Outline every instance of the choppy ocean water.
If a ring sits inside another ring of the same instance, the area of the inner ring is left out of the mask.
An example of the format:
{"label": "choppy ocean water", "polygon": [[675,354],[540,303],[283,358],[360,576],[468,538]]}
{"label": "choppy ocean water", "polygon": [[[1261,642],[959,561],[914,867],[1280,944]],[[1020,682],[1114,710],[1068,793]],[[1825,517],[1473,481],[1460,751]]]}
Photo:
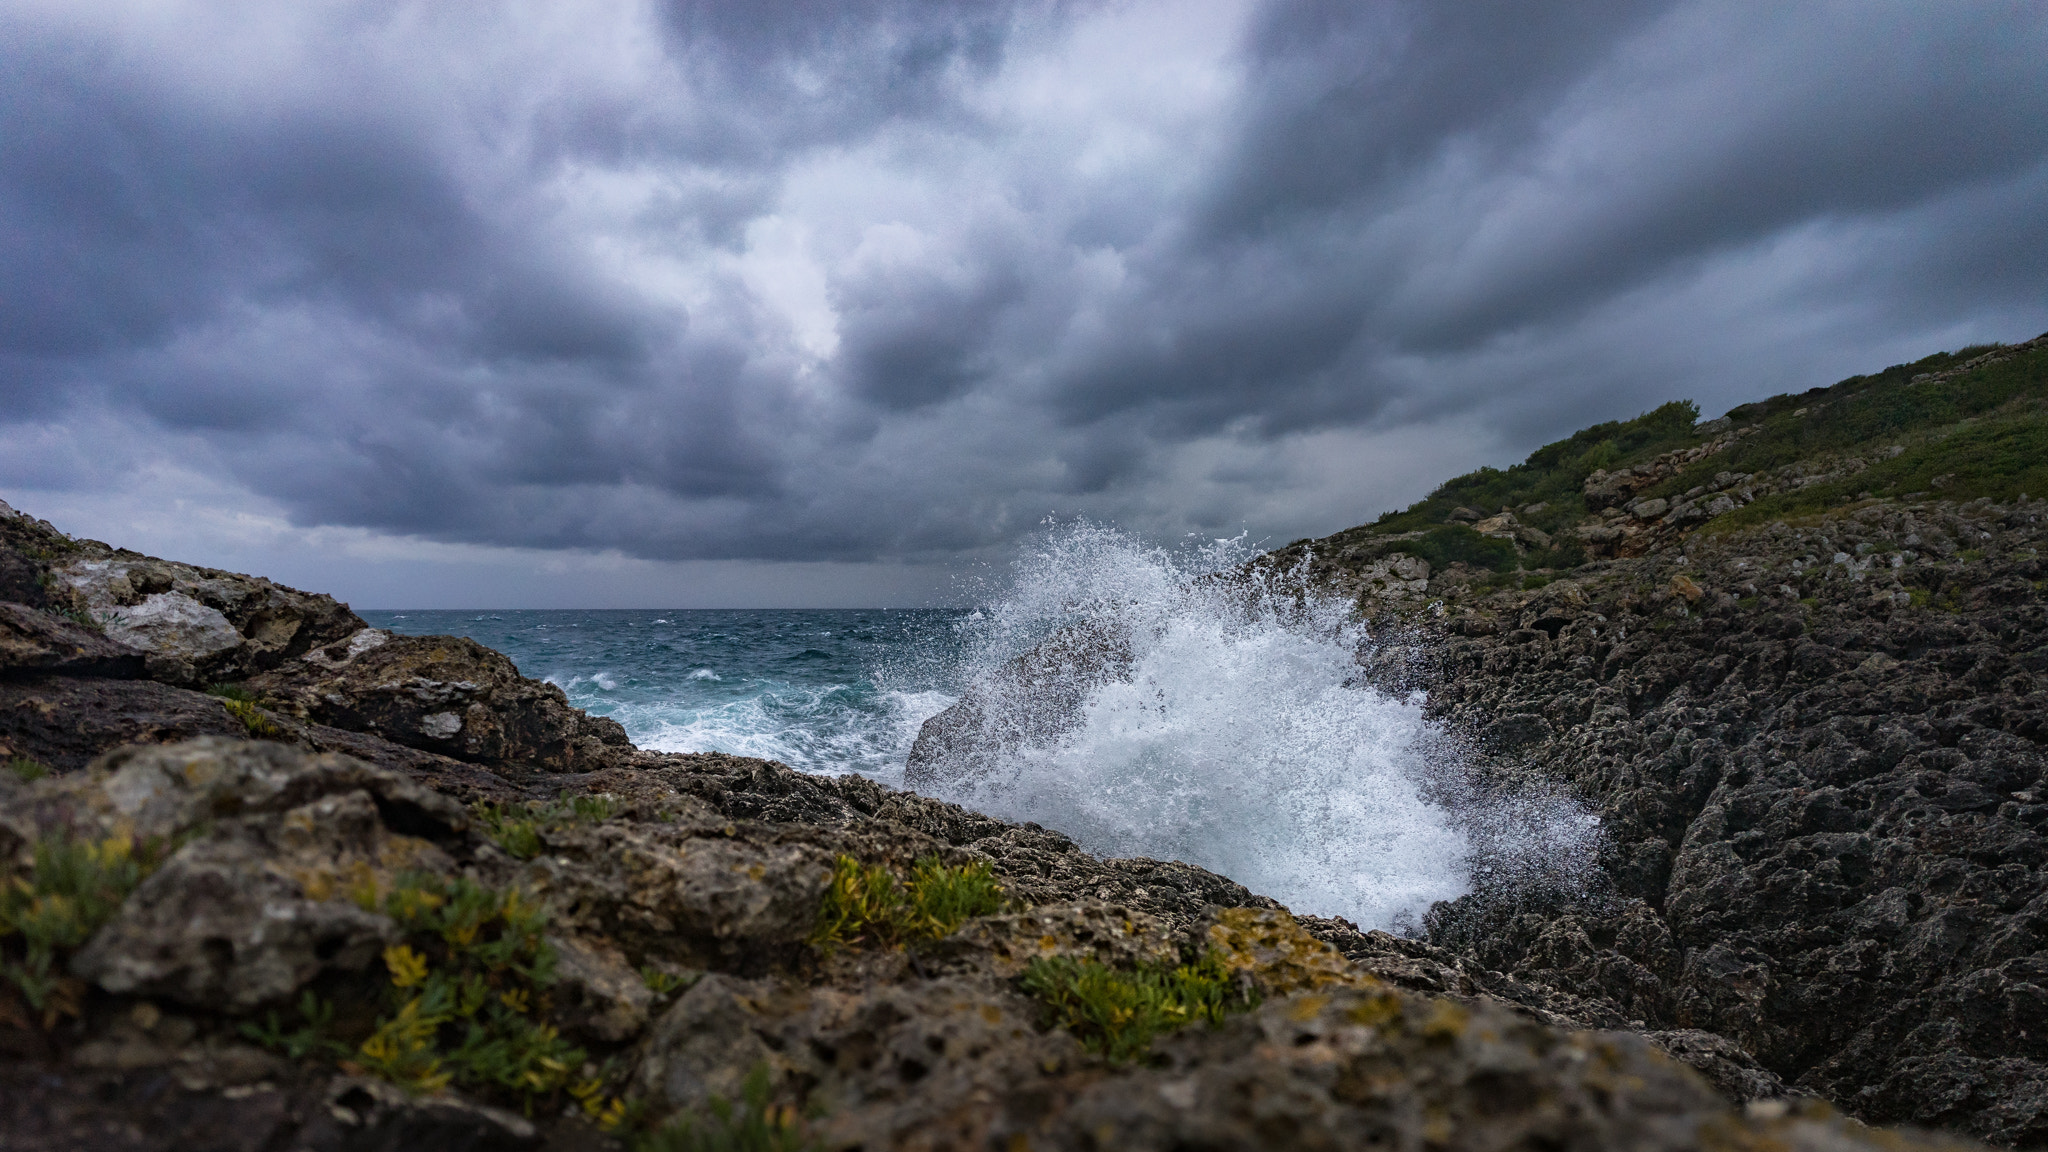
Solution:
{"label": "choppy ocean water", "polygon": [[1345,602],[1283,573],[1220,580],[1247,558],[1240,541],[1211,541],[1173,551],[1150,546],[1103,527],[1082,524],[1049,531],[1020,554],[1011,573],[971,611],[364,611],[368,622],[404,634],[465,635],[509,655],[524,674],[560,685],[577,707],[618,719],[638,746],[665,751],[717,751],[775,759],[809,773],[861,773],[898,787],[921,722],[952,704],[967,687],[1053,630],[1084,622],[1129,639],[1131,676],[1087,689],[1078,715],[1047,743],[1015,749],[986,776],[937,785],[937,795],[985,812],[1059,829],[1098,854],[1182,860],[1225,874],[1302,912],[1345,916],[1367,927],[1410,928],[1431,903],[1491,885],[1578,884],[1596,854],[1598,823],[1567,796],[1479,779],[1459,739],[1428,722],[1420,696],[1389,696],[1362,682],[1359,655],[1378,641]]}
{"label": "choppy ocean water", "polygon": [[359,613],[370,624],[402,634],[466,636],[508,655],[525,675],[559,685],[577,707],[618,720],[638,746],[661,751],[717,751],[779,760],[801,770],[824,773],[859,772],[893,784],[901,781],[906,756],[922,720],[952,704],[960,688],[963,612],[950,610],[546,610],[478,611],[422,610]]}

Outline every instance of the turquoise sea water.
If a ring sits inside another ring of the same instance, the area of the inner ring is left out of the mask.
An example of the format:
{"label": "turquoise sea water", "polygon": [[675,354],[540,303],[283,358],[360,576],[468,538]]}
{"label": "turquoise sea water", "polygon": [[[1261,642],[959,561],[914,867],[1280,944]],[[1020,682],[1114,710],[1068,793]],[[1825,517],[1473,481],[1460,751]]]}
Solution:
{"label": "turquoise sea water", "polygon": [[468,611],[362,611],[367,623],[405,635],[463,635],[511,656],[523,674],[561,686],[576,706],[620,720],[638,746],[663,751],[717,751],[776,759],[810,772],[859,772],[892,782],[900,779],[904,760],[921,721],[949,705],[958,695],[963,612],[942,610],[560,610]]}

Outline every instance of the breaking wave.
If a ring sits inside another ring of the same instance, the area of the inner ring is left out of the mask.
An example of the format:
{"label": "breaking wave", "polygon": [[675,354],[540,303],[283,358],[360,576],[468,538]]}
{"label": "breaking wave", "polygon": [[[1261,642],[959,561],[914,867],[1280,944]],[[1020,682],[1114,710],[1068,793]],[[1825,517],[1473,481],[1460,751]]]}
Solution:
{"label": "breaking wave", "polygon": [[1251,554],[1240,539],[1212,542],[1177,553],[1144,545],[1112,529],[1083,523],[1050,531],[1020,560],[1008,588],[963,623],[969,667],[986,689],[1006,661],[1062,628],[1111,638],[1129,673],[1077,684],[1078,712],[1053,735],[1005,749],[995,769],[936,788],[945,797],[996,815],[1057,828],[1097,854],[1175,859],[1204,866],[1305,913],[1345,917],[1362,926],[1411,931],[1431,903],[1497,883],[1574,883],[1591,869],[1598,831],[1595,819],[1567,798],[1540,788],[1502,788],[1476,778],[1461,744],[1425,719],[1421,693],[1395,696],[1363,683],[1360,660],[1377,642],[1346,599],[1319,592],[1297,571],[1245,571]]}

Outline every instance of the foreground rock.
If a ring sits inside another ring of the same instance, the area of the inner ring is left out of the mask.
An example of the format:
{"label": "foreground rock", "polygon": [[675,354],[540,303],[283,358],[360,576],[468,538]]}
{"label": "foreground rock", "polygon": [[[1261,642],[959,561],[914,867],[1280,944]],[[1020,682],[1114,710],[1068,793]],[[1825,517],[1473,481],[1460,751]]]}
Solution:
{"label": "foreground rock", "polygon": [[[33,845],[130,837],[168,852],[63,963],[71,999],[46,1030],[10,987],[11,1023],[0,1024],[0,1126],[9,1149],[596,1148],[613,1142],[575,1102],[459,1083],[421,1094],[345,1069],[339,1055],[291,1051],[263,1022],[311,994],[336,1006],[322,1041],[350,1052],[403,997],[417,960],[399,912],[410,892],[460,882],[486,893],[525,892],[548,903],[556,972],[547,997],[514,1005],[581,1046],[582,1070],[607,1098],[635,1097],[652,1120],[742,1092],[752,1074],[822,1148],[1437,1148],[1960,1147],[1954,1140],[1867,1131],[1817,1105],[1736,1106],[1643,1038],[1551,1027],[1484,996],[1429,996],[1400,990],[1305,932],[1283,911],[1199,870],[1090,858],[1049,832],[1011,826],[859,780],[807,779],[777,765],[728,758],[650,757],[607,817],[563,815],[540,824],[530,858],[510,854],[459,806],[396,773],[275,743],[211,739],[119,751],[82,772],[25,784],[0,774],[0,858],[15,878],[31,878]],[[1124,967],[1208,952],[1265,1001],[1252,1012],[1163,1035],[1139,1064],[1112,1064],[1055,1026],[1018,979],[1035,958],[1063,956]],[[805,945],[831,859],[842,854],[897,868],[918,856],[987,861],[1034,906],[968,920],[957,932],[920,945],[817,950]],[[1181,894],[1150,897],[1160,916],[1092,893],[1146,890],[1140,879]],[[735,814],[779,804],[810,818],[775,822]],[[1223,909],[1203,897],[1236,892],[1242,906]],[[656,993],[639,972],[666,974]]]}

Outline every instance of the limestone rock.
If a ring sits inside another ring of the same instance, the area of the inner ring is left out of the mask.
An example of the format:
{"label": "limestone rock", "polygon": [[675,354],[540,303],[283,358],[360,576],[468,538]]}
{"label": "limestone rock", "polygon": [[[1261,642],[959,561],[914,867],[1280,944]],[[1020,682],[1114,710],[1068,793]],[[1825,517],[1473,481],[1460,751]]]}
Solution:
{"label": "limestone rock", "polygon": [[612,764],[632,749],[622,727],[609,718],[592,716],[571,706],[561,688],[521,676],[511,660],[465,637],[395,637],[379,630],[363,629],[249,681],[247,686],[286,713],[327,726],[370,733],[400,744],[472,762],[560,771],[591,771]]}
{"label": "limestone rock", "polygon": [[634,1039],[646,1026],[653,997],[641,975],[630,966],[617,948],[605,940],[569,936],[550,937],[557,959],[556,1016],[571,1033],[601,1042],[619,1043]]}
{"label": "limestone rock", "polygon": [[144,674],[144,653],[85,627],[23,604],[0,602],[0,676],[47,674],[108,677],[138,677]]}
{"label": "limestone rock", "polygon": [[314,647],[342,639],[364,626],[345,606],[327,596],[303,593],[259,578],[146,557],[93,542],[64,539],[45,542],[63,546],[69,555],[49,564],[47,575],[51,594],[107,623],[109,635],[150,655],[150,676],[183,685],[235,680],[296,657]]}
{"label": "limestone rock", "polygon": [[240,1012],[283,1001],[325,969],[361,969],[393,934],[391,922],[345,898],[353,883],[384,882],[407,867],[448,871],[449,858],[425,836],[451,837],[466,826],[460,806],[393,774],[338,756],[311,756],[282,744],[212,739],[165,747],[134,747],[108,757],[89,774],[41,780],[13,798],[0,839],[19,845],[65,831],[95,839],[124,833],[142,842],[182,845],[131,894],[118,913],[71,960],[72,971],[109,992],[166,997],[196,1006]]}
{"label": "limestone rock", "polygon": [[[0,681],[0,756],[26,756],[61,772],[82,771],[95,758],[129,744],[168,744],[203,736],[245,737],[248,729],[216,697],[147,680],[116,680],[48,676]],[[523,800],[535,797],[529,785],[465,762],[392,743],[367,734],[349,732],[268,713],[282,731],[278,738],[308,751],[342,753],[428,784],[431,789],[464,800]]]}
{"label": "limestone rock", "polygon": [[549,837],[545,851],[519,870],[517,882],[561,910],[557,923],[565,931],[610,938],[635,956],[654,956],[692,967],[762,964],[800,943],[811,931],[830,871],[830,857],[809,846],[750,843],[675,825],[607,823],[565,829]]}
{"label": "limestone rock", "polygon": [[145,652],[151,677],[173,683],[191,683],[198,679],[200,669],[219,665],[219,658],[243,645],[244,639],[222,613],[180,592],[154,592],[135,605],[114,608],[108,615],[107,634],[111,639]]}

